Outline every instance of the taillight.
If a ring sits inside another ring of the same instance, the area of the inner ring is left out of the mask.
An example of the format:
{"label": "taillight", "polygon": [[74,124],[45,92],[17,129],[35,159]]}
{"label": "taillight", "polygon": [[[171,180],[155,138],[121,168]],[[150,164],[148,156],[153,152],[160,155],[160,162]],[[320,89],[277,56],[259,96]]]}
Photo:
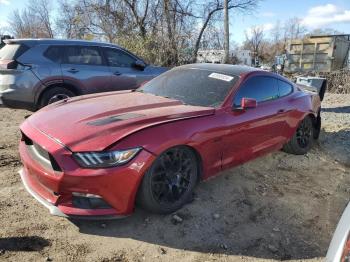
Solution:
{"label": "taillight", "polygon": [[18,63],[14,60],[0,60],[0,68],[5,69],[17,69],[17,67]]}
{"label": "taillight", "polygon": [[0,60],[0,69],[10,69],[23,70],[27,70],[31,69],[31,66],[29,65],[25,65],[20,63],[15,60]]}
{"label": "taillight", "polygon": [[345,245],[343,249],[342,257],[341,258],[341,262],[350,262],[350,233],[346,241]]}

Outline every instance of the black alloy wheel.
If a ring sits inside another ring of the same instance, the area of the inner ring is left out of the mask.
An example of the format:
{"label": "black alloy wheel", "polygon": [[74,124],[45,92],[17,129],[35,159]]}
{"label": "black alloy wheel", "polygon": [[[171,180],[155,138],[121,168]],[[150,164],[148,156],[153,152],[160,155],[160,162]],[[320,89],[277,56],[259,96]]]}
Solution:
{"label": "black alloy wheel", "polygon": [[170,213],[175,211],[188,202],[188,201],[191,196],[195,185],[197,181],[198,171],[198,166],[196,157],[193,151],[189,148],[185,146],[177,146],[169,149],[161,154],[154,162],[150,170],[146,173],[141,186],[138,198],[144,208],[156,213]]}
{"label": "black alloy wheel", "polygon": [[314,141],[314,134],[315,130],[313,120],[308,116],[302,120],[299,125],[290,141],[284,145],[283,150],[288,153],[299,155],[305,154],[310,150],[312,145]]}
{"label": "black alloy wheel", "polygon": [[297,140],[300,147],[305,148],[307,148],[309,145],[312,138],[312,126],[310,126],[305,120],[301,122],[301,123],[297,130],[296,135]]}

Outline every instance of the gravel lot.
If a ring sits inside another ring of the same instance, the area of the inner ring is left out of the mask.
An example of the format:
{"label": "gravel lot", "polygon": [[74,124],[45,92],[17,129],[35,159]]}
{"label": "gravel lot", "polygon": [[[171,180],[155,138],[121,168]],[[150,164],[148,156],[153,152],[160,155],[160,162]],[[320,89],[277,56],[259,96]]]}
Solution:
{"label": "gravel lot", "polygon": [[196,189],[194,201],[179,211],[175,220],[173,215],[153,215],[139,209],[130,217],[122,220],[93,222],[85,221],[74,221],[52,216],[24,190],[17,172],[21,166],[18,156],[17,146],[19,138],[18,126],[30,112],[0,108],[0,260],[13,261],[178,261],[259,261],[272,259],[321,261],[325,255],[333,232],[340,216],[350,197],[350,95],[328,95],[323,104],[323,128],[320,139],[307,156],[293,156],[279,151],[224,172],[216,178],[200,184]]}

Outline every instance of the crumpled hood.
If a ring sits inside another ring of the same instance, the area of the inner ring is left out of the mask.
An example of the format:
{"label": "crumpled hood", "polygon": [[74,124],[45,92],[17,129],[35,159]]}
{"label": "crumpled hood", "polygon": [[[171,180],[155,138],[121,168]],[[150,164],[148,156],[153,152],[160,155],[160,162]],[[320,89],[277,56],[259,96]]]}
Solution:
{"label": "crumpled hood", "polygon": [[103,93],[79,97],[56,103],[46,107],[34,114],[26,120],[32,126],[49,136],[58,140],[74,152],[89,151],[101,151],[126,136],[139,130],[158,124],[181,119],[209,115],[215,113],[213,108],[184,105],[179,101],[166,98],[138,92],[123,91],[121,92],[115,92]]}

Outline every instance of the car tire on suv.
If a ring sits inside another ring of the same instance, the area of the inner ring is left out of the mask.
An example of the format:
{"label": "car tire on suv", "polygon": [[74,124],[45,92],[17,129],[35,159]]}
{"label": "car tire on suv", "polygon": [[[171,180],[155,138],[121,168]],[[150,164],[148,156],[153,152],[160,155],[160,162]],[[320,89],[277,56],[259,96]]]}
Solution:
{"label": "car tire on suv", "polygon": [[39,103],[38,107],[41,108],[47,106],[47,105],[70,97],[74,97],[75,95],[73,92],[68,89],[64,87],[59,86],[55,86],[57,87],[50,88],[44,92],[39,102]]}

